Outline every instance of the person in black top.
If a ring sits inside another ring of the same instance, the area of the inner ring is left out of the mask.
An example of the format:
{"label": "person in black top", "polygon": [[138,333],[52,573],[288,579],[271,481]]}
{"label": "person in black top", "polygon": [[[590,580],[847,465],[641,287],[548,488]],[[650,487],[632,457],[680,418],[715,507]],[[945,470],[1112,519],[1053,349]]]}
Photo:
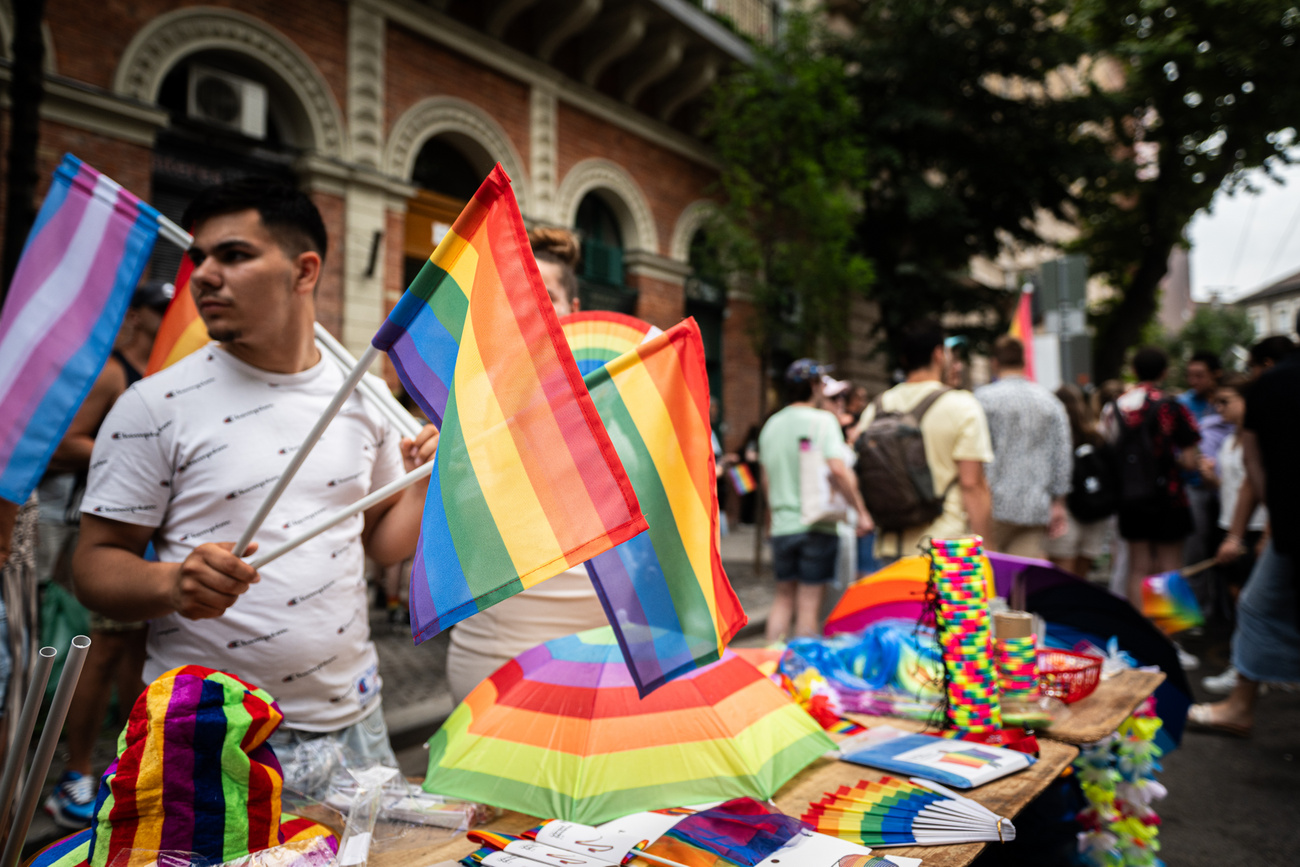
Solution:
{"label": "person in black top", "polygon": [[1242,487],[1223,554],[1232,554],[1234,540],[1237,548],[1249,516],[1261,498],[1269,509],[1270,537],[1239,598],[1237,626],[1233,638],[1233,664],[1238,673],[1237,684],[1225,702],[1195,705],[1189,712],[1189,721],[1201,727],[1245,736],[1251,733],[1255,703],[1261,682],[1300,682],[1300,572],[1300,500],[1294,494],[1300,487],[1300,439],[1295,435],[1300,418],[1300,354],[1292,353],[1264,372],[1249,390],[1241,439],[1248,484]]}

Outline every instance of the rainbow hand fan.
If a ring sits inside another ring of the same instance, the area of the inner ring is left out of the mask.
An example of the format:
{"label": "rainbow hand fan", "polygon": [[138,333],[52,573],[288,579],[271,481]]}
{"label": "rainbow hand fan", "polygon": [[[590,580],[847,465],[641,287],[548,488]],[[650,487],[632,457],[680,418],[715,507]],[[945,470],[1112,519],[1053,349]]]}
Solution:
{"label": "rainbow hand fan", "polygon": [[1214,560],[1210,560],[1182,569],[1145,577],[1142,587],[1142,613],[1168,636],[1204,624],[1204,616],[1194,593],[1186,580],[1187,576],[1193,575],[1214,564]]}
{"label": "rainbow hand fan", "polygon": [[934,782],[919,779],[903,780],[887,776],[878,781],[862,781],[852,787],[843,786],[814,803],[801,818],[819,833],[853,841],[869,847],[912,845],[941,845],[958,843],[1010,841],[1016,836],[1011,821]]}

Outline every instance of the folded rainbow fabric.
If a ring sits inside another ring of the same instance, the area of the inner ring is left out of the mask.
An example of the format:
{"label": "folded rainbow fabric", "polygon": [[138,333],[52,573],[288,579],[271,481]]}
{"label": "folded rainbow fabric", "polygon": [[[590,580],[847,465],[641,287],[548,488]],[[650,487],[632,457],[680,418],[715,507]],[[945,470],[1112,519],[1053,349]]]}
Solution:
{"label": "folded rainbow fabric", "polygon": [[118,756],[101,779],[92,827],[49,846],[33,859],[31,867],[144,867],[153,863],[160,851],[195,853],[207,863],[222,863],[292,841],[324,836],[335,851],[338,845],[328,828],[281,812],[282,770],[267,740],[282,721],[282,714],[270,694],[227,673],[191,664],[166,672],[147,687],[135,704],[118,741]]}
{"label": "folded rainbow fabric", "polygon": [[372,340],[374,346],[389,355],[408,393],[441,430],[411,578],[410,601],[413,638],[420,643],[459,621],[617,545],[647,528],[633,489],[586,390],[540,276],[508,178],[499,165],[488,176]]}

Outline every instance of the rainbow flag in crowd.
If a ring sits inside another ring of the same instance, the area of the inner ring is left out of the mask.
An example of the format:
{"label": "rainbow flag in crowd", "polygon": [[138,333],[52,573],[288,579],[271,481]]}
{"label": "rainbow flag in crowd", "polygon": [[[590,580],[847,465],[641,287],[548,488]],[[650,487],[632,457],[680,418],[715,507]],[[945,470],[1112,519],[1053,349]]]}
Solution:
{"label": "rainbow flag in crowd", "polygon": [[1034,336],[1032,314],[1032,295],[1027,292],[1022,292],[1019,298],[1014,316],[1009,327],[1008,335],[1021,341],[1024,348],[1024,369],[1025,377],[1031,381],[1036,381],[1034,359]]}
{"label": "rainbow flag in crowd", "polygon": [[0,318],[0,498],[22,504],[38,484],[53,453],[106,360],[158,234],[159,212],[69,153],[55,171],[52,184],[26,242]]}
{"label": "rainbow flag in crowd", "polygon": [[175,292],[159,327],[146,369],[146,375],[151,375],[170,366],[208,343],[209,337],[206,327],[199,314],[191,292],[190,281],[194,266],[189,257],[184,256],[174,282]]}
{"label": "rainbow flag in crowd", "polygon": [[388,353],[407,391],[441,430],[411,581],[410,600],[413,636],[418,643],[459,621],[629,539],[647,528],[636,495],[584,386],[538,272],[509,180],[498,164],[484,182],[373,339],[374,346]]}
{"label": "rainbow flag in crowd", "polygon": [[728,476],[736,493],[740,496],[745,496],[756,490],[757,485],[752,472],[746,464],[738,464],[728,469]]}
{"label": "rainbow flag in crowd", "polygon": [[695,319],[688,319],[588,374],[585,381],[597,410],[610,433],[648,522],[649,530],[586,563],[638,690],[643,697],[672,678],[717,660],[731,638],[748,620],[725,574],[720,557],[715,467],[709,427],[709,392],[702,339]]}

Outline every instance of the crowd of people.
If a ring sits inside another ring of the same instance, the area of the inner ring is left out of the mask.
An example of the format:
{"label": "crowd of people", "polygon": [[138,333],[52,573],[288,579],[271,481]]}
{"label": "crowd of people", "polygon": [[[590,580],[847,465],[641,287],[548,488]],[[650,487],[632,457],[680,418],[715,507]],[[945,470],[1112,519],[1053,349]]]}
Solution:
{"label": "crowd of people", "polygon": [[[1232,666],[1202,680],[1208,691],[1230,694],[1224,703],[1194,707],[1192,723],[1238,734],[1248,733],[1260,682],[1300,683],[1300,637],[1294,562],[1296,507],[1288,496],[1298,482],[1292,429],[1300,414],[1300,353],[1288,337],[1272,336],[1250,348],[1248,373],[1225,372],[1215,352],[1197,351],[1185,365],[1186,388],[1177,394],[1165,387],[1170,358],[1156,346],[1141,347],[1132,355],[1132,385],[1111,381],[1087,393],[1070,383],[1052,392],[1026,377],[1024,345],[1005,335],[991,349],[992,382],[970,392],[953,386],[953,342],[933,320],[905,328],[894,345],[903,380],[850,414],[843,398],[860,391],[811,359],[799,359],[785,372],[787,406],[771,417],[758,437],[757,454],[767,498],[777,600],[766,629],[770,640],[818,633],[814,609],[836,570],[844,528],[875,541],[871,556],[860,558],[859,574],[922,550],[926,539],[978,533],[989,551],[1048,560],[1065,571],[1102,582],[1141,610],[1146,577],[1184,569],[1205,614],[1234,626]],[[1198,668],[1200,660],[1178,647],[1184,668]],[[809,477],[825,476],[827,485],[810,484]]]}
{"label": "crowd of people", "polygon": [[[311,199],[289,187],[241,179],[211,188],[190,204],[192,290],[213,343],[149,378],[141,378],[172,287],[150,282],[138,289],[112,354],[50,464],[34,505],[0,511],[0,555],[6,562],[3,601],[20,598],[10,587],[35,575],[55,593],[74,594],[91,612],[92,649],[68,718],[68,760],[45,809],[68,828],[90,824],[95,792],[91,753],[114,691],[124,710],[159,673],[195,661],[273,684],[286,723],[271,739],[282,750],[327,737],[357,756],[395,764],[383,718],[377,655],[367,627],[366,559],[387,568],[389,602],[416,544],[427,481],[397,494],[257,571],[234,553],[232,540],[340,383],[342,375],[314,343],[315,291],[327,251],[326,230]],[[742,454],[723,458],[758,468],[777,586],[766,630],[769,641],[818,633],[826,588],[847,561],[859,575],[921,550],[925,539],[980,534],[990,550],[1050,561],[1083,577],[1101,577],[1139,606],[1145,576],[1214,558],[1196,586],[1207,609],[1234,622],[1233,667],[1206,684],[1230,694],[1224,703],[1196,707],[1191,717],[1201,725],[1248,733],[1259,683],[1300,680],[1295,559],[1297,505],[1287,496],[1298,480],[1292,427],[1300,398],[1300,354],[1287,338],[1271,337],[1252,348],[1249,374],[1225,373],[1213,353],[1197,353],[1186,367],[1188,388],[1177,396],[1164,388],[1169,359],[1153,346],[1134,353],[1132,387],[1109,382],[1088,394],[1070,384],[1053,393],[1026,377],[1024,344],[1005,336],[992,347],[993,382],[970,391],[954,385],[954,340],[929,319],[896,335],[900,382],[873,398],[811,358],[795,361],[784,373],[784,406],[747,436]],[[272,547],[324,510],[345,507],[432,458],[438,432],[431,426],[404,440],[383,415],[354,394],[257,537]],[[606,622],[585,569],[577,567],[468,619],[452,629],[446,672],[456,701],[504,662],[540,642]],[[578,311],[578,243],[567,230],[537,230],[529,239],[556,314]],[[0,610],[0,627],[12,627],[30,613]],[[0,651],[0,690],[8,682],[13,660]]]}

